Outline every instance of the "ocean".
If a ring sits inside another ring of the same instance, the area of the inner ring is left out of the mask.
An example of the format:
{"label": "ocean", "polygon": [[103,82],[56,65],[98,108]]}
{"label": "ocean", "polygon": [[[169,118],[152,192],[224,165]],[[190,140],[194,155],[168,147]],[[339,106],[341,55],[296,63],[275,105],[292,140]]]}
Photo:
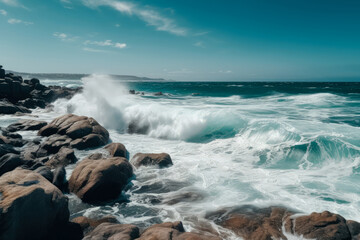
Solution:
{"label": "ocean", "polygon": [[[226,207],[249,205],[258,207],[283,206],[303,213],[320,212],[326,210],[340,214],[347,219],[360,221],[360,83],[264,82],[179,82],[119,81],[105,75],[92,75],[81,80],[40,80],[44,85],[58,85],[71,87],[84,86],[84,91],[69,100],[63,99],[57,100],[51,109],[35,109],[36,119],[49,121],[67,112],[92,117],[109,130],[112,142],[124,143],[131,157],[139,152],[152,153],[166,152],[171,155],[174,165],[168,168],[144,167],[135,170],[136,176],[125,190],[122,197],[110,204],[99,206],[84,204],[73,195],[69,195],[71,216],[97,217],[114,214],[122,223],[131,223],[145,227],[155,223],[181,220],[188,231],[204,226],[211,226],[219,231],[225,231],[207,220],[205,216],[210,212]],[[34,118],[30,116],[0,116],[0,126],[4,127],[22,118]],[[98,150],[77,151],[76,155],[80,159]],[[29,138],[36,138],[36,132],[21,132]],[[75,165],[71,165],[67,167],[68,178]],[[129,94],[129,89],[133,89],[140,94]],[[163,92],[156,97],[155,92]]]}

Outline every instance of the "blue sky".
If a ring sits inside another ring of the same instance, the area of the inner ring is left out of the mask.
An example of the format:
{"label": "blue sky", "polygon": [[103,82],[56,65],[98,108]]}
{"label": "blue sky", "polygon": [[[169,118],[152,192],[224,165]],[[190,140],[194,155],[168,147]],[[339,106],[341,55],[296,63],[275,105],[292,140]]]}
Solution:
{"label": "blue sky", "polygon": [[7,69],[30,72],[101,73],[124,74],[182,80],[243,80],[264,79],[277,80],[339,78],[339,79],[360,78],[360,0],[308,0],[221,0],[147,0],[129,1],[105,0],[0,0],[0,63]]}

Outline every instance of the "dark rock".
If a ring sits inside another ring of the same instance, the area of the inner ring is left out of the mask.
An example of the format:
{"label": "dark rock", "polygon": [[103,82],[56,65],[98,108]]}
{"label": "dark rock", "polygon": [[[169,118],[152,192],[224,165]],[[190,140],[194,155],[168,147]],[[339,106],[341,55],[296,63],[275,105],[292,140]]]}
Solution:
{"label": "dark rock", "polygon": [[63,226],[67,226],[69,217],[68,200],[57,188],[40,175],[28,170],[18,168],[5,174],[0,177],[0,191],[1,195],[0,204],[0,239],[4,240],[21,239],[55,239],[60,234],[58,229],[62,230]]}
{"label": "dark rock", "polygon": [[54,156],[50,158],[50,160],[46,162],[46,165],[52,168],[55,168],[59,166],[67,166],[67,165],[75,163],[77,160],[77,159],[74,153],[74,150],[70,148],[63,146],[65,147],[61,147],[59,151]]}
{"label": "dark rock", "polygon": [[[40,149],[44,149],[47,153],[54,154],[58,152],[62,147],[66,147],[70,145],[71,141],[71,140],[69,137],[56,134],[49,137],[40,145]],[[37,157],[42,157],[42,155],[37,154]]]}
{"label": "dark rock", "polygon": [[20,100],[18,103],[23,106],[27,108],[34,109],[38,107],[43,108],[47,107],[46,106],[46,104],[44,100],[38,99],[28,98],[24,100]]}
{"label": "dark rock", "polygon": [[15,147],[20,147],[24,146],[27,142],[28,141],[22,140],[24,139],[14,138],[15,139],[7,137],[0,135],[0,144],[7,144],[11,145]]}
{"label": "dark rock", "polygon": [[347,219],[346,224],[352,237],[352,240],[356,240],[360,239],[360,223],[352,220],[348,220]]}
{"label": "dark rock", "polygon": [[29,131],[34,130],[32,131],[38,130],[47,125],[47,123],[43,121],[31,120],[21,120],[16,123],[9,125],[6,129],[6,131],[12,132],[21,131]]}
{"label": "dark rock", "polygon": [[62,166],[60,166],[55,169],[53,173],[53,178],[52,183],[62,191],[64,191],[63,192],[67,190],[66,177],[66,171],[64,167]]}
{"label": "dark rock", "polygon": [[4,130],[2,132],[3,136],[14,139],[22,139],[22,136],[20,134],[11,132]]}
{"label": "dark rock", "polygon": [[16,154],[10,153],[3,155],[0,159],[0,176],[7,172],[14,170],[14,169],[23,164],[23,160],[19,157],[21,156]]}
{"label": "dark rock", "polygon": [[40,83],[39,79],[35,78],[32,78],[29,82],[29,84],[33,85],[40,84]]}
{"label": "dark rock", "polygon": [[85,236],[83,240],[104,239],[113,239],[130,240],[137,239],[139,236],[139,229],[135,225],[125,224],[103,223],[99,225],[94,229],[94,230],[87,235]]}
{"label": "dark rock", "polygon": [[24,113],[28,113],[32,112],[30,110],[26,108],[21,106],[17,106],[5,100],[1,100],[3,101],[0,101],[0,114],[14,114],[18,112]]}
{"label": "dark rock", "polygon": [[1,68],[3,67],[1,65],[0,72],[0,78],[3,79],[5,78],[5,70]]}
{"label": "dark rock", "polygon": [[83,232],[81,228],[80,224],[79,224],[72,222],[68,222],[66,225],[62,226],[58,229],[57,235],[54,240],[82,240],[84,236]]}
{"label": "dark rock", "polygon": [[112,200],[119,196],[121,192],[126,185],[133,174],[132,168],[127,159],[119,157],[112,157],[114,158],[101,159],[97,160],[85,159],[78,163],[73,171],[69,181],[69,190],[74,193],[85,202],[94,203]]}
{"label": "dark rock", "polygon": [[0,144],[0,156],[4,156],[6,154],[11,153],[15,154],[19,154],[20,153],[16,150],[15,150],[13,146],[8,144]]}
{"label": "dark rock", "polygon": [[173,164],[171,158],[169,154],[165,153],[156,154],[144,153],[138,153],[131,159],[131,163],[136,167],[153,165],[157,165],[160,167],[165,167],[169,166]]}
{"label": "dark rock", "polygon": [[103,223],[119,223],[117,219],[115,217],[111,216],[106,216],[100,219],[92,219],[82,216],[72,219],[72,222],[78,223],[81,227],[85,235],[90,232],[92,231],[98,226]]}
{"label": "dark rock", "polygon": [[153,94],[156,96],[162,96],[164,94],[161,92],[157,92]]}
{"label": "dark rock", "polygon": [[293,234],[302,235],[306,238],[310,239],[325,240],[346,240],[351,239],[351,234],[346,224],[346,220],[341,216],[337,214],[332,213],[325,211],[321,213],[312,213],[307,216],[300,216],[298,217],[294,216],[290,216],[285,219],[285,227],[286,231]]}
{"label": "dark rock", "polygon": [[34,172],[39,174],[49,181],[50,182],[52,182],[54,177],[52,172],[50,168],[46,166],[41,166],[43,167],[40,167],[34,170]]}
{"label": "dark rock", "polygon": [[49,136],[55,134],[65,135],[72,139],[71,143],[71,147],[81,149],[96,147],[106,144],[109,140],[109,135],[108,131],[104,128],[94,119],[83,116],[77,116],[72,114],[68,114],[55,119],[52,122],[40,129],[38,134],[42,136]]}
{"label": "dark rock", "polygon": [[137,121],[132,121],[128,126],[127,131],[128,133],[133,134],[147,134],[149,130],[149,125],[139,125]]}
{"label": "dark rock", "polygon": [[129,90],[130,95],[131,94],[135,94],[135,90]]}

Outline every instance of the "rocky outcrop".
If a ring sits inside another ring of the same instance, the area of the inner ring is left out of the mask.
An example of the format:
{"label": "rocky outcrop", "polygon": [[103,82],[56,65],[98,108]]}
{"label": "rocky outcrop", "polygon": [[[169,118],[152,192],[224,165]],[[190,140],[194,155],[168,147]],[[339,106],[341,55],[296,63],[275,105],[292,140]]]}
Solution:
{"label": "rocky outcrop", "polygon": [[[348,240],[352,239],[351,234],[344,218],[339,215],[325,211],[321,213],[312,213],[306,216],[298,216],[287,217],[285,223],[285,227],[286,231],[300,236],[301,235],[308,239],[327,240]],[[351,225],[354,226],[355,224]]]}
{"label": "rocky outcrop", "polygon": [[160,167],[167,167],[173,164],[171,158],[169,154],[165,153],[156,154],[144,153],[138,153],[131,159],[131,163],[136,167],[154,165],[156,165]]}
{"label": "rocky outcrop", "polygon": [[147,229],[142,233],[140,238],[137,239],[140,240],[146,240],[150,239],[157,240],[220,240],[221,238],[214,236],[209,235],[201,234],[186,232],[185,231],[183,227],[182,222],[168,222],[164,223],[158,224],[153,225]]}
{"label": "rocky outcrop", "polygon": [[6,129],[6,131],[10,132],[23,131],[33,131],[38,130],[48,124],[44,121],[30,120],[21,120],[16,123],[9,125]]}
{"label": "rocky outcrop", "polygon": [[1,157],[0,158],[0,176],[7,172],[11,171],[20,166],[23,164],[23,160],[21,159],[19,155],[11,153],[7,153],[9,154],[6,154]]}
{"label": "rocky outcrop", "polygon": [[53,185],[40,175],[31,171],[18,168],[5,174],[0,177],[0,191],[1,195],[0,202],[0,239],[6,240],[11,239],[56,239],[59,232],[65,232],[64,229],[67,229],[69,216],[68,203],[68,199]]}
{"label": "rocky outcrop", "polygon": [[[0,114],[7,114],[24,113],[29,113],[32,112],[28,109],[24,107],[15,105],[15,104],[9,102],[9,101],[2,99],[4,100],[0,100]],[[0,85],[0,90],[2,86],[1,87],[1,82]]]}
{"label": "rocky outcrop", "polygon": [[93,203],[97,203],[112,200],[119,196],[121,192],[126,185],[133,174],[132,168],[127,159],[119,157],[115,157],[111,158],[95,160],[89,159],[85,159],[78,163],[73,171],[69,181],[69,190],[74,193],[85,202]]}
{"label": "rocky outcrop", "polygon": [[55,168],[60,166],[67,166],[67,165],[75,163],[77,160],[77,159],[74,153],[74,150],[70,148],[66,147],[61,147],[59,151],[46,162],[45,165],[52,167],[50,168]]}
{"label": "rocky outcrop", "polygon": [[78,223],[81,227],[84,234],[85,235],[88,233],[92,231],[98,226],[103,223],[119,223],[118,221],[115,217],[111,216],[106,216],[100,219],[92,219],[82,216],[81,216],[73,219],[72,218],[72,222]]}
{"label": "rocky outcrop", "polygon": [[293,214],[292,212],[280,207],[258,208],[250,206],[243,206],[243,207],[232,209],[225,209],[208,215],[207,218],[212,220],[219,225],[225,228],[232,230],[236,234],[246,240],[269,240],[271,239],[278,240],[282,239],[285,240],[287,239],[284,235],[282,231],[282,226],[284,218]]}
{"label": "rocky outcrop", "polygon": [[108,131],[104,128],[94,119],[83,116],[79,116],[71,114],[68,114],[55,119],[50,123],[39,130],[38,134],[42,136],[50,136],[56,134],[61,135],[65,137],[70,141],[69,145],[74,148],[83,149],[97,147],[104,145],[109,141],[109,135]]}
{"label": "rocky outcrop", "polygon": [[120,239],[123,240],[130,240],[137,239],[139,236],[139,228],[134,225],[126,224],[125,224],[103,223],[98,226],[91,232],[87,235],[85,236],[83,240],[95,240],[93,239],[102,240],[107,240],[105,239],[114,240]]}
{"label": "rocky outcrop", "polygon": [[5,77],[5,70],[4,70],[2,65],[0,65],[0,79],[4,79]]}

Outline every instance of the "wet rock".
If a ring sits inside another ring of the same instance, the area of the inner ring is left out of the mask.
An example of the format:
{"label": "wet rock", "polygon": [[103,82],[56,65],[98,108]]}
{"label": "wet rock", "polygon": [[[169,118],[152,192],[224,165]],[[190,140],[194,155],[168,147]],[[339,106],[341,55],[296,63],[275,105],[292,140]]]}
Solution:
{"label": "wet rock", "polygon": [[325,240],[344,240],[351,239],[351,234],[346,224],[346,220],[341,216],[337,214],[332,213],[325,211],[321,213],[312,213],[306,216],[291,216],[286,218],[285,223],[285,227],[286,231],[293,234],[302,235],[306,238],[310,239]]}
{"label": "wet rock", "polygon": [[102,202],[112,200],[119,196],[121,192],[126,185],[133,174],[132,168],[127,159],[119,157],[112,157],[114,158],[98,159],[100,160],[85,159],[78,163],[73,171],[69,181],[69,190],[74,193],[85,202],[94,203]]}
{"label": "wet rock", "polygon": [[135,90],[129,90],[130,95],[131,94],[135,94]]}
{"label": "wet rock", "polygon": [[30,109],[34,109],[38,107],[41,108],[45,108],[46,106],[46,105],[45,101],[41,99],[28,98],[24,100],[21,100],[18,102],[20,105]]}
{"label": "wet rock", "polygon": [[77,160],[77,159],[74,153],[74,150],[70,148],[64,146],[60,148],[60,150],[52,157],[51,157],[49,161],[47,161],[45,165],[46,165],[52,168],[55,168],[59,166],[67,166],[67,165],[75,163]]}
{"label": "wet rock", "polygon": [[132,121],[128,126],[127,132],[131,134],[147,134],[149,130],[150,125],[139,125],[137,121]]}
{"label": "wet rock", "polygon": [[2,132],[3,136],[14,139],[22,139],[22,136],[20,134],[11,132],[4,130],[2,130]]}
{"label": "wet rock", "polygon": [[9,153],[7,154],[6,154],[1,157],[0,158],[0,176],[7,172],[11,171],[20,166],[23,164],[23,161],[18,154]]}
{"label": "wet rock", "polygon": [[68,185],[66,179],[66,171],[64,167],[63,166],[59,166],[61,167],[58,167],[54,170],[53,175],[52,183],[57,187],[63,192],[67,192]]}
{"label": "wet rock", "polygon": [[107,239],[112,240],[118,239],[125,240],[130,240],[137,239],[139,236],[139,229],[135,225],[125,224],[103,223],[102,223],[94,229],[94,230],[84,237],[84,240],[103,239],[103,240]]}
{"label": "wet rock", "polygon": [[0,144],[0,156],[4,156],[6,154],[11,153],[15,154],[19,154],[20,153],[16,150],[15,150],[13,146],[8,144]]}
{"label": "wet rock", "polygon": [[216,236],[195,233],[185,232],[185,231],[181,222],[166,222],[168,223],[157,224],[150,227],[143,232],[138,240],[146,240],[150,239],[159,240],[220,240],[220,238]]}
{"label": "wet rock", "polygon": [[[0,114],[14,114],[18,112],[24,113],[28,113],[32,112],[30,110],[26,108],[21,106],[17,106],[11,103],[6,100],[0,100]],[[0,87],[1,89],[1,85],[0,83]]]}
{"label": "wet rock", "polygon": [[40,175],[28,170],[18,168],[5,174],[0,177],[0,191],[1,195],[0,204],[0,239],[6,240],[15,239],[56,239],[62,230],[67,227],[69,218],[68,199],[53,185]]}
{"label": "wet rock", "polygon": [[131,163],[136,167],[153,165],[157,165],[160,167],[167,167],[173,164],[171,158],[169,154],[165,153],[156,154],[144,153],[138,153],[131,159]]}
{"label": "wet rock", "polygon": [[239,236],[247,240],[247,239],[251,240],[255,239],[262,240],[272,240],[270,239],[278,240],[282,239],[285,240],[287,239],[282,232],[283,219],[293,214],[293,213],[283,208],[277,207],[262,208],[258,208],[251,206],[243,206],[243,207],[232,209],[224,209],[214,213],[208,214],[207,217],[208,219],[212,220],[219,225],[232,231]]}
{"label": "wet rock", "polygon": [[346,224],[352,237],[352,240],[359,240],[360,238],[360,223],[352,220],[348,220],[347,219]]}
{"label": "wet rock", "polygon": [[5,77],[5,71],[0,64],[0,79],[4,79]]}
{"label": "wet rock", "polygon": [[153,94],[156,96],[162,96],[164,94],[161,92],[157,92]]}
{"label": "wet rock", "polygon": [[[56,134],[47,138],[40,146],[40,150],[42,149],[49,153],[50,154],[54,154],[58,152],[62,147],[67,147],[70,145],[71,141],[71,140],[69,137]],[[41,155],[37,154],[37,157],[41,157]]]}
{"label": "wet rock", "polygon": [[40,167],[34,170],[34,172],[39,174],[49,181],[50,182],[54,181],[53,180],[53,173],[52,173],[50,168],[46,166],[41,166],[43,167]]}
{"label": "wet rock", "polygon": [[109,135],[108,131],[104,128],[94,119],[83,116],[77,116],[72,114],[68,114],[55,119],[50,123],[39,130],[38,134],[42,136],[50,136],[56,134],[63,135],[68,137],[72,140],[70,145],[75,148],[80,149],[90,148],[99,146],[104,145],[109,141]]}
{"label": "wet rock", "polygon": [[113,157],[122,157],[127,158],[127,151],[124,145],[120,143],[112,143],[108,145],[103,148],[108,151],[110,156]]}
{"label": "wet rock", "polygon": [[119,223],[117,219],[115,217],[111,216],[106,216],[100,219],[92,219],[82,216],[72,219],[72,222],[78,223],[81,227],[85,235],[90,232],[92,231],[98,226],[103,223]]}
{"label": "wet rock", "polygon": [[7,144],[11,145],[15,147],[21,147],[23,146],[28,142],[22,139],[17,138],[13,138],[7,137],[0,135],[0,144]]}
{"label": "wet rock", "polygon": [[47,123],[43,121],[31,120],[21,120],[16,123],[9,125],[6,129],[6,131],[12,132],[21,131],[29,131],[34,130],[32,131],[38,130],[47,125]]}

